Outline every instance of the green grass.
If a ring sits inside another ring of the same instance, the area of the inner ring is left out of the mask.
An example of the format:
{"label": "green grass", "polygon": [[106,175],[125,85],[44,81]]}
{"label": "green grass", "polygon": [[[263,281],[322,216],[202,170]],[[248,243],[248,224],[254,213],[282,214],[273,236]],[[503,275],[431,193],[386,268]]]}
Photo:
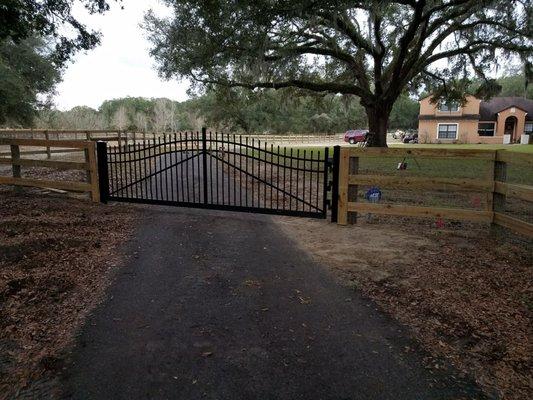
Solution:
{"label": "green grass", "polygon": [[398,144],[391,144],[390,148],[391,147],[412,148],[434,148],[457,149],[474,149],[497,150],[507,150],[513,152],[533,153],[533,144],[527,145],[509,145],[487,144],[414,144],[410,145]]}
{"label": "green grass", "polygon": [[[509,145],[487,144],[408,144],[393,143],[389,147],[395,148],[418,149],[416,148],[447,149],[473,149],[496,150],[506,150],[512,152],[517,152],[533,154],[533,144],[525,145]],[[315,146],[307,144],[300,146],[296,145],[287,147],[288,152],[291,147],[295,150],[298,149],[301,151],[305,150],[308,152],[312,150],[315,152],[324,148],[324,146]],[[331,155],[333,151],[333,146],[328,146],[330,150]],[[338,143],[342,145],[347,145],[344,143]]]}
{"label": "green grass", "polygon": [[[359,171],[363,174],[378,174],[427,177],[460,178],[475,178],[487,181],[492,170],[492,161],[467,158],[463,159],[457,159],[410,157],[406,159],[408,166],[407,170],[398,171],[396,167],[399,162],[403,161],[403,157],[364,157],[360,159]],[[513,152],[519,152],[533,154],[533,145],[502,145],[480,144],[417,144],[411,145],[395,144],[390,147],[416,149],[424,148],[449,149],[476,149],[497,150],[501,149]],[[533,185],[533,169],[520,165],[508,164],[507,171],[508,182],[522,184]],[[300,155],[305,151],[308,158],[312,150],[315,158],[319,153],[321,158],[324,146],[315,146],[306,145],[302,146],[292,146],[294,156],[299,149]],[[333,153],[333,147],[329,146],[330,157]],[[287,147],[287,155],[291,148]]]}

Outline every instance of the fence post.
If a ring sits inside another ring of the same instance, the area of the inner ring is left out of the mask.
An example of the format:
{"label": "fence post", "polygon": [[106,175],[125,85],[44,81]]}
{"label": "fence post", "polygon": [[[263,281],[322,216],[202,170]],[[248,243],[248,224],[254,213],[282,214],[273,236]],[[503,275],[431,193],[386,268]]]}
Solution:
{"label": "fence post", "polygon": [[[20,164],[16,164],[16,162],[20,160],[20,149],[19,145],[10,145],[12,164],[12,170],[13,178],[21,178],[21,168]],[[15,190],[16,192],[20,192],[22,190],[20,186],[15,186]]]}
{"label": "fence post", "polygon": [[[357,175],[359,168],[359,157],[349,157],[349,175]],[[358,193],[358,185],[348,185],[348,202],[353,202],[357,201]],[[351,225],[357,223],[357,212],[348,212],[348,221]]]}
{"label": "fence post", "polygon": [[[47,146],[46,149],[47,159],[51,159],[51,150],[50,146]],[[47,141],[50,140],[49,133],[47,130],[43,133],[45,133],[45,138]]]}
{"label": "fence post", "polygon": [[332,174],[332,185],[331,208],[331,222],[334,223],[338,222],[338,205],[339,183],[339,174],[340,152],[340,146],[337,145],[333,147]]}
{"label": "fence post", "polygon": [[347,219],[348,215],[347,209],[348,199],[348,190],[349,168],[350,148],[344,147],[340,149],[339,169],[338,180],[339,181],[338,188],[338,224],[343,225],[347,225],[348,221]]}
{"label": "fence post", "polygon": [[492,202],[492,211],[497,212],[502,212],[504,209],[507,195],[495,192],[494,188],[496,185],[496,181],[505,183],[507,180],[507,166],[506,162],[500,161],[498,159],[498,151],[496,151],[494,163],[494,171],[493,178],[494,182]]}
{"label": "fence post", "polygon": [[206,134],[207,136],[206,127],[202,127],[202,166],[203,172],[202,170],[203,182],[203,200],[204,204],[208,204],[208,197],[207,188],[208,184],[207,179],[208,179],[207,174],[207,141]]}
{"label": "fence post", "polygon": [[100,200],[99,189],[97,178],[97,167],[96,154],[94,142],[88,142],[87,146],[84,150],[85,160],[89,167],[86,173],[88,183],[91,185],[91,201],[97,202]]}
{"label": "fence post", "polygon": [[100,201],[103,203],[107,203],[110,194],[109,191],[109,175],[107,159],[107,143],[104,141],[98,141],[96,144],[97,159],[98,167],[98,179],[99,185]]}

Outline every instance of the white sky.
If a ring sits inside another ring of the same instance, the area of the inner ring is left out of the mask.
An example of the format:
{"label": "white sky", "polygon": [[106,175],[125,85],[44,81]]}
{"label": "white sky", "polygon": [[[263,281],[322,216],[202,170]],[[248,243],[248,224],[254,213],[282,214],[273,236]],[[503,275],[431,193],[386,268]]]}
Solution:
{"label": "white sky", "polygon": [[143,30],[139,25],[143,20],[144,13],[152,7],[159,15],[168,12],[158,0],[130,0],[123,2],[124,10],[111,1],[111,10],[103,15],[90,15],[83,10],[76,10],[75,15],[91,29],[99,30],[103,35],[100,46],[86,53],[78,53],[66,69],[62,81],[58,86],[54,101],[58,109],[67,110],[75,106],[82,105],[98,108],[104,100],[128,96],[137,97],[164,97],[181,101],[187,99],[188,82],[165,81],[158,77],[155,66],[155,61],[148,55],[149,43]]}

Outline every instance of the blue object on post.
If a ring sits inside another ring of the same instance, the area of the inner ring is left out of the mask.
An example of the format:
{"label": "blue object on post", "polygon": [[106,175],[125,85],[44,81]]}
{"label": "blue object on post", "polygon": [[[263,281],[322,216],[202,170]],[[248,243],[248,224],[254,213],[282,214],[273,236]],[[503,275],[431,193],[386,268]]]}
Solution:
{"label": "blue object on post", "polygon": [[365,196],[366,200],[372,203],[377,203],[381,200],[382,196],[382,192],[379,188],[374,186],[375,187],[372,187],[367,191]]}

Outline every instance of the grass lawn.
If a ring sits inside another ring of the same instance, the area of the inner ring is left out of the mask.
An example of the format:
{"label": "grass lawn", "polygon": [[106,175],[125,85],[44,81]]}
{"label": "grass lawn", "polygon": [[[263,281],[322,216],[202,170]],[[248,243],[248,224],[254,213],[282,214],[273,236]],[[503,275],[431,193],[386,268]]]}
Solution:
{"label": "grass lawn", "polygon": [[[399,162],[403,161],[403,157],[365,157],[360,159],[359,171],[363,174],[396,175],[453,178],[477,178],[481,180],[487,180],[492,179],[492,162],[478,159],[458,159],[409,157],[405,160],[408,165],[407,170],[398,171],[396,167]],[[404,144],[394,143],[389,147],[412,149],[428,148],[457,149],[468,149],[503,150],[533,154],[533,144],[527,145],[502,145],[480,144]],[[512,183],[533,185],[533,169],[522,165],[508,164],[507,169],[508,181]],[[304,150],[309,157],[311,150],[316,158],[319,153],[322,157],[323,146],[302,145],[292,147],[294,155],[299,150],[300,156]],[[333,156],[333,146],[329,146],[329,154]],[[291,147],[287,147],[288,155]]]}
{"label": "grass lawn", "polygon": [[497,150],[507,150],[513,152],[520,152],[533,154],[533,144],[527,145],[509,145],[487,144],[409,144],[407,145],[398,143],[394,143],[389,146],[392,147],[419,148],[434,148],[457,149],[474,149]]}

